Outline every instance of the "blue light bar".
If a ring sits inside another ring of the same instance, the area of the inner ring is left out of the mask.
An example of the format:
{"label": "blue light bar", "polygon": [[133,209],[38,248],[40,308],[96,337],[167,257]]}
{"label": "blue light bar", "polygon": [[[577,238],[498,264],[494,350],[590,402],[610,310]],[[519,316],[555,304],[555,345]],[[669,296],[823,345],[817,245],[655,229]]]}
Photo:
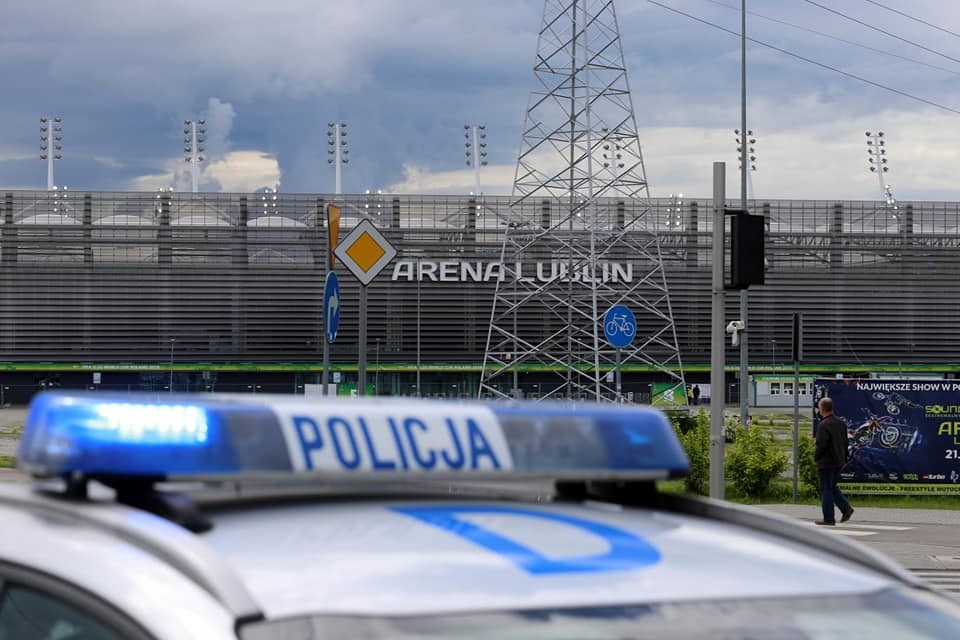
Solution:
{"label": "blue light bar", "polygon": [[667,417],[655,409],[593,404],[461,403],[426,400],[305,398],[298,396],[116,394],[56,391],[39,394],[31,405],[17,461],[35,475],[138,476],[159,478],[212,476],[238,474],[316,472],[347,478],[363,474],[433,474],[596,479],[665,478],[687,474],[690,465]]}

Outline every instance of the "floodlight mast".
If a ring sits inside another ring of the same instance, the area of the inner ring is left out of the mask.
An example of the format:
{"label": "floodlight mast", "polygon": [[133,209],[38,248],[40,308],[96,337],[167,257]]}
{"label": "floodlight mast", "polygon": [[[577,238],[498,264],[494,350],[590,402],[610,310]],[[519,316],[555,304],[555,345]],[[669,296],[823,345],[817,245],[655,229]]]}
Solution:
{"label": "floodlight mast", "polygon": [[881,198],[891,216],[899,222],[899,206],[892,193],[891,185],[887,181],[885,174],[889,172],[886,144],[883,131],[873,132],[867,130],[866,134],[867,153],[869,157],[869,170],[878,176]]}
{"label": "floodlight mast", "polygon": [[747,130],[746,135],[741,138],[740,129],[734,129],[736,146],[738,157],[738,172],[743,172],[743,154],[745,150],[747,154],[748,170],[746,174],[747,180],[747,192],[749,200],[753,200],[755,196],[752,177],[752,173],[757,170],[757,163],[756,148],[757,140],[752,130]]}
{"label": "floodlight mast", "polygon": [[479,197],[482,193],[480,179],[480,166],[487,166],[486,135],[486,126],[483,124],[474,125],[464,124],[466,166],[473,166],[475,187],[473,194]]}
{"label": "floodlight mast", "polygon": [[54,171],[54,161],[62,158],[61,152],[62,130],[60,117],[40,117],[41,129],[40,159],[47,160],[47,190],[55,190]]}
{"label": "floodlight mast", "polygon": [[349,152],[347,140],[347,123],[343,122],[329,122],[327,134],[328,138],[328,164],[334,165],[335,171],[335,194],[339,195],[342,194],[342,180],[341,167],[349,162],[348,156]]}
{"label": "floodlight mast", "polygon": [[183,131],[185,136],[184,141],[184,145],[185,161],[191,165],[191,184],[193,193],[197,193],[199,189],[199,166],[205,159],[203,155],[204,149],[203,145],[205,141],[205,119],[196,120],[186,119],[184,122],[185,127]]}

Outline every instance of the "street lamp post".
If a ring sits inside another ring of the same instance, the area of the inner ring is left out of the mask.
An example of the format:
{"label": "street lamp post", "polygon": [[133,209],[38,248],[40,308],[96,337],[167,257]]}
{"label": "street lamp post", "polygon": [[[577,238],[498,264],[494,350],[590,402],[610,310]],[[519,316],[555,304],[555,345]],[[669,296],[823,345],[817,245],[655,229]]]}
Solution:
{"label": "street lamp post", "polygon": [[479,197],[481,193],[480,178],[480,166],[487,166],[486,136],[484,124],[473,125],[465,124],[464,126],[466,165],[474,167],[475,191],[475,195]]}
{"label": "street lamp post", "polygon": [[348,163],[348,158],[349,150],[347,147],[347,124],[344,122],[328,122],[328,164],[334,165],[335,169],[335,194],[342,194],[341,170],[341,166]]}
{"label": "street lamp post", "polygon": [[61,150],[62,132],[61,121],[61,117],[40,117],[41,131],[40,158],[47,160],[47,190],[54,190],[54,160],[62,159]]}

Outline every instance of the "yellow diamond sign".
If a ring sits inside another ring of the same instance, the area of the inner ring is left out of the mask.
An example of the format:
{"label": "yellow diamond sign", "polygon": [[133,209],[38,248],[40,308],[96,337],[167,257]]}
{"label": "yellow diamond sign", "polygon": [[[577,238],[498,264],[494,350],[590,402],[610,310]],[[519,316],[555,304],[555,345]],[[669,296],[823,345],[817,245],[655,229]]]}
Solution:
{"label": "yellow diamond sign", "polygon": [[363,233],[350,247],[346,249],[347,253],[364,272],[368,272],[383,256],[386,252],[369,233]]}
{"label": "yellow diamond sign", "polygon": [[337,257],[363,285],[368,285],[397,254],[396,250],[370,221],[365,219],[358,224],[339,244],[334,252]]}

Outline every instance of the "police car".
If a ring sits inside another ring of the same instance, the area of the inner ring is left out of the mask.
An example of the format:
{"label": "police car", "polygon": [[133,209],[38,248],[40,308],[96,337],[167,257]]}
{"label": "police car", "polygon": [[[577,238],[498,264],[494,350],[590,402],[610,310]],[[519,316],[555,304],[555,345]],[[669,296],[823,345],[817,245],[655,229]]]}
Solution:
{"label": "police car", "polygon": [[958,638],[960,607],[867,547],[751,509],[657,493],[656,480],[685,475],[690,466],[666,416],[652,409],[621,406],[419,401],[245,396],[116,395],[56,391],[38,395],[31,406],[17,460],[37,481],[4,487],[0,493],[0,639],[81,640],[127,638],[182,639],[457,638],[813,638]]}

